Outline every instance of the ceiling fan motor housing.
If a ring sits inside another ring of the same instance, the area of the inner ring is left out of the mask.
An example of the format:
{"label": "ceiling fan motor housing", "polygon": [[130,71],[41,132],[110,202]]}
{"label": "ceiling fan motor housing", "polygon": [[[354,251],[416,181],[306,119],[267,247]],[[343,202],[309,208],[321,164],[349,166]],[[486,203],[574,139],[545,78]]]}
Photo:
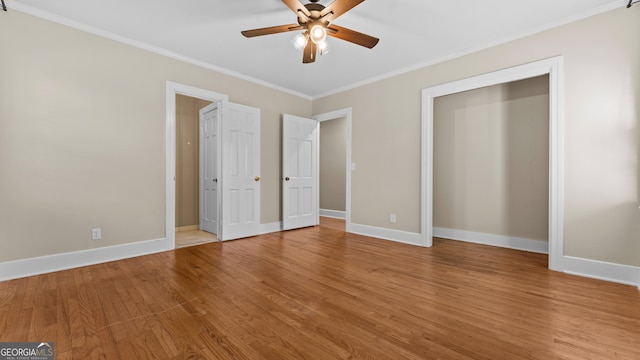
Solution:
{"label": "ceiling fan motor housing", "polygon": [[[299,11],[298,22],[301,25],[307,24],[308,20],[315,21],[321,19],[321,13],[326,7],[320,4],[310,3],[303,6],[309,11],[310,15],[309,17]],[[328,21],[323,23],[328,24]]]}

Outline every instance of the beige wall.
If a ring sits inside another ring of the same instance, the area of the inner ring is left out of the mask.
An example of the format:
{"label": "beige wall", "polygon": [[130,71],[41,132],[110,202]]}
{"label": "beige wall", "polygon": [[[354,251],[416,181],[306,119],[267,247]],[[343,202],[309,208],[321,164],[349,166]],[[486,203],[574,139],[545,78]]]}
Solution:
{"label": "beige wall", "polygon": [[434,175],[433,226],[452,229],[547,241],[548,237],[549,129],[549,84],[548,75],[535,78],[503,84],[436,98],[434,102]]}
{"label": "beige wall", "polygon": [[190,226],[199,224],[199,110],[211,103],[207,101],[177,94],[176,99],[176,205],[175,210],[176,220],[176,227]]}
{"label": "beige wall", "polygon": [[320,208],[325,210],[346,211],[346,147],[347,125],[346,117],[327,121],[320,122]]}
{"label": "beige wall", "polygon": [[[311,101],[86,33],[15,11],[1,14],[0,34],[12,34],[3,38],[0,53],[0,167],[0,261],[21,259],[165,237],[165,96],[167,80],[229,95],[230,101],[260,108],[262,117],[261,136],[261,223],[272,223],[280,220],[280,125],[282,113],[311,117]],[[91,241],[91,230],[94,226],[102,228],[102,241]]]}
{"label": "beige wall", "polygon": [[[565,255],[630,265],[640,265],[640,215],[638,194],[640,169],[638,165],[640,129],[639,125],[640,89],[640,7],[622,8],[451,60],[313,101],[313,112],[317,114],[347,107],[353,108],[353,124],[352,155],[358,169],[352,173],[352,221],[355,223],[420,233],[420,153],[421,89],[432,86],[560,55],[564,56],[565,133],[564,138],[565,188]],[[389,223],[389,213],[397,213],[397,224]]]}

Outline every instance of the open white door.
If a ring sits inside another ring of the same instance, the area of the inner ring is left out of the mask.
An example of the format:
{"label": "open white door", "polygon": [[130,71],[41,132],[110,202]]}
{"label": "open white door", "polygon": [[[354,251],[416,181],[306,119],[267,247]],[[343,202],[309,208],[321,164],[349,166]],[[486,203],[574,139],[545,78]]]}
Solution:
{"label": "open white door", "polygon": [[222,207],[221,216],[222,226],[218,235],[219,240],[228,240],[258,235],[260,228],[260,109],[223,101],[221,105],[221,122],[222,160],[220,191],[222,198]]}
{"label": "open white door", "polygon": [[219,127],[220,111],[218,103],[213,103],[200,110],[200,216],[200,229],[214,234],[218,234],[219,192],[218,194],[219,151],[218,145],[219,139]]}
{"label": "open white door", "polygon": [[283,172],[282,202],[283,216],[283,229],[287,230],[318,225],[318,162],[318,151],[319,121],[283,114],[283,132],[282,136],[283,158],[282,162]]}

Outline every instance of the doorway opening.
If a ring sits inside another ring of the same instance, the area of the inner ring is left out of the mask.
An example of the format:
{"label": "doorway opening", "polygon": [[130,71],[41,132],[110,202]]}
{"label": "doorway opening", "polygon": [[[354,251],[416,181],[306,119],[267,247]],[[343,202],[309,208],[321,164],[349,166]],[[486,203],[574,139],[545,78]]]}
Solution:
{"label": "doorway opening", "polygon": [[332,227],[351,232],[351,175],[354,165],[352,164],[351,151],[352,108],[346,108],[313,116],[312,118],[320,123],[320,133],[318,170],[319,207],[318,214],[323,217],[326,223]]}
{"label": "doorway opening", "polygon": [[434,103],[434,189],[433,232],[435,237],[548,254],[549,93],[549,77],[544,75],[523,80],[437,97]]}
{"label": "doorway opening", "polygon": [[[209,139],[203,133],[200,116],[200,110],[212,104],[218,103],[179,94],[176,97],[176,209],[175,213],[176,229],[176,248],[200,244],[217,240],[217,232],[203,223],[203,219],[208,220],[208,210],[205,206],[206,202],[203,194],[206,193],[205,184],[202,178],[204,174],[203,162],[210,157],[203,151]],[[217,160],[213,153],[213,164],[214,168]],[[217,218],[217,207],[213,213]]]}
{"label": "doorway opening", "polygon": [[166,248],[171,249],[215,240],[212,235],[200,230],[201,203],[200,198],[200,160],[199,105],[204,105],[228,101],[228,96],[210,91],[168,81],[166,87],[166,220],[165,226]]}
{"label": "doorway opening", "polygon": [[510,82],[527,79],[539,76],[548,75],[549,81],[549,147],[548,176],[549,183],[548,198],[548,237],[549,269],[563,272],[563,221],[564,198],[563,179],[564,175],[563,166],[563,147],[564,143],[563,130],[563,58],[560,56],[486,74],[445,84],[423,89],[422,94],[422,161],[421,168],[422,172],[421,191],[421,233],[423,246],[431,247],[433,243],[433,167],[434,135],[433,131],[434,117],[434,99],[438,97]]}
{"label": "doorway opening", "polygon": [[346,214],[346,118],[339,118],[320,122],[319,149],[319,214],[321,217],[338,219],[343,221],[333,221],[334,226],[342,223],[342,230],[344,230],[344,221]]}

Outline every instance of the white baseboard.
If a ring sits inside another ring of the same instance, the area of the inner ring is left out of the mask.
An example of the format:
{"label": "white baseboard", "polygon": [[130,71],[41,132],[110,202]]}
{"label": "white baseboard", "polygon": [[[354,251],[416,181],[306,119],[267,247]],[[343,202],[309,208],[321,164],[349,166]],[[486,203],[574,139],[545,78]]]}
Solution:
{"label": "white baseboard", "polygon": [[564,256],[562,260],[564,272],[570,274],[603,280],[618,283],[636,286],[640,289],[640,267],[631,266],[605,262],[568,256]]}
{"label": "white baseboard", "polygon": [[346,219],[346,213],[345,211],[341,211],[324,209],[319,209],[319,215],[321,216],[333,218],[342,219]]}
{"label": "white baseboard", "polygon": [[166,238],[131,243],[72,252],[19,260],[4,262],[0,263],[0,281],[4,281],[36,275],[75,268],[102,263],[166,251],[167,249]]}
{"label": "white baseboard", "polygon": [[[562,271],[569,274],[598,279],[618,283],[637,286],[640,291],[640,267],[629,266],[567,256],[562,257]],[[504,236],[472,232],[450,229],[433,227],[433,236],[462,241],[527,251],[548,254],[548,243],[543,241],[527,239],[506,237]]]}
{"label": "white baseboard", "polygon": [[[30,276],[80,267],[167,251],[166,238],[158,239],[73,252],[5,262],[0,263],[0,282]],[[563,256],[562,265],[565,273],[619,283],[636,286],[640,289],[640,267],[617,264],[573,257]],[[357,234],[414,245],[422,246],[421,234],[356,224],[351,224],[351,232]],[[261,224],[261,234],[277,232],[281,231],[281,222]],[[441,228],[433,228],[434,236],[452,238],[440,232]],[[536,252],[530,247],[524,250]]]}
{"label": "white baseboard", "polygon": [[383,228],[351,223],[349,232],[361,235],[373,237],[412,245],[423,246],[422,235],[419,233],[415,233]]}
{"label": "white baseboard", "polygon": [[433,227],[433,236],[449,239],[474,243],[494,246],[513,249],[545,254],[548,254],[548,242],[539,240],[527,239],[491,234],[475,232],[461,230]]}

